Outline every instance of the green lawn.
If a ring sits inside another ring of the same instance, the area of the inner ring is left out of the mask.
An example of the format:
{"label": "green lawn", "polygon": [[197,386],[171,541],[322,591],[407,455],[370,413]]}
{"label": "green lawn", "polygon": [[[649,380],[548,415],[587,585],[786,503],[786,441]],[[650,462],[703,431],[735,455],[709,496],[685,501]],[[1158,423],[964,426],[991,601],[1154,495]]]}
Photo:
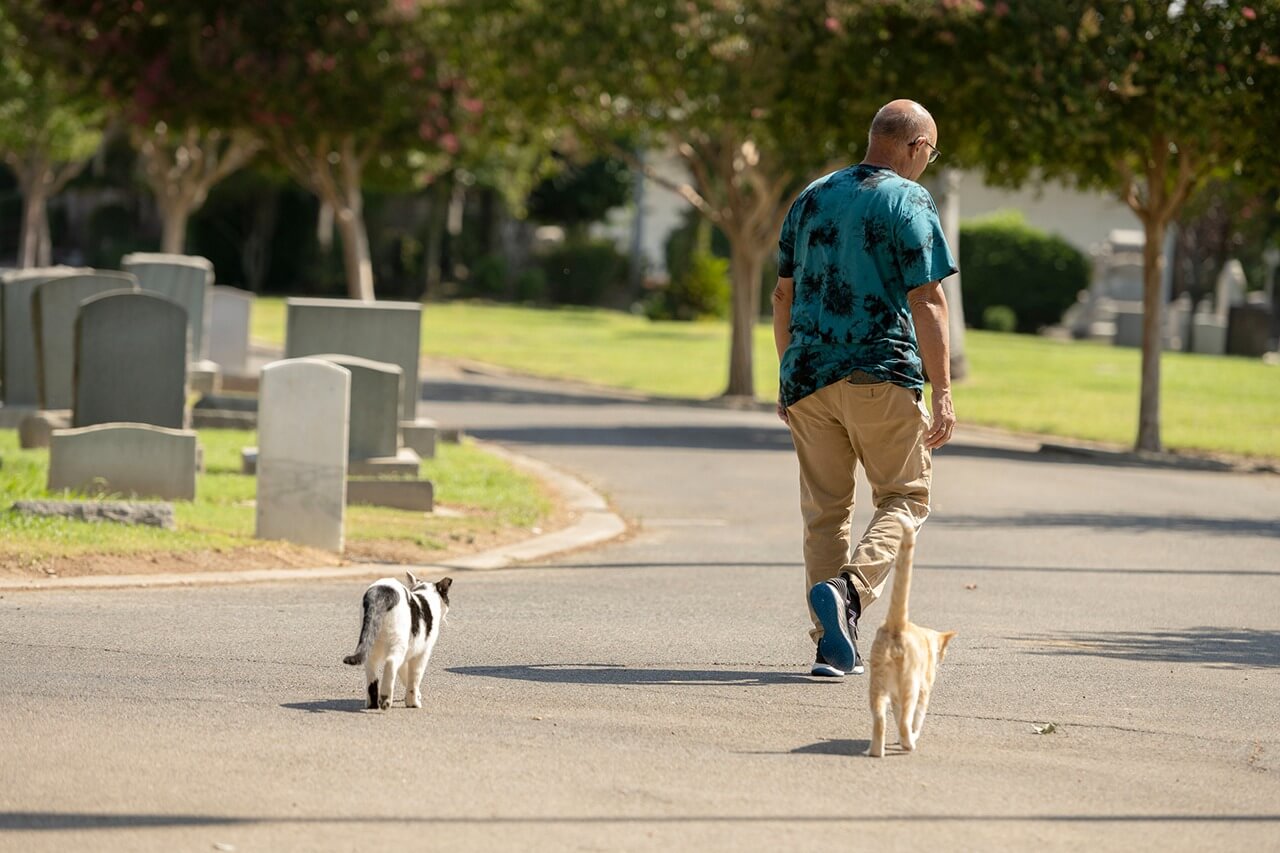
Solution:
{"label": "green lawn", "polygon": [[[198,433],[205,452],[205,472],[198,476],[196,501],[174,503],[179,528],[173,531],[113,524],[89,524],[65,519],[24,517],[12,512],[0,513],[0,563],[21,566],[39,563],[42,559],[100,553],[128,555],[242,548],[253,545],[255,478],[240,473],[240,449],[255,444],[255,432],[207,429]],[[421,475],[434,481],[438,502],[464,511],[459,517],[363,506],[349,507],[346,516],[346,539],[349,546],[392,546],[401,554],[422,562],[458,543],[540,525],[551,511],[551,503],[537,481],[468,443],[459,445],[441,444],[436,458],[422,462]],[[20,450],[15,430],[0,431],[0,492],[10,500],[65,496],[46,492],[48,450]]]}
{"label": "green lawn", "polygon": [[[425,305],[423,320],[424,355],[475,360],[535,374],[588,381],[663,396],[710,399],[723,391],[727,376],[728,323],[654,323],[637,316],[595,309],[540,309],[458,302]],[[971,331],[965,336],[972,375],[954,391],[961,420],[1019,431],[1131,445],[1136,435],[1139,383],[1139,352],[1131,349],[1026,336]],[[1253,359],[1167,354],[1163,357],[1162,414],[1163,438],[1168,448],[1280,458],[1280,369]],[[756,392],[761,399],[774,399],[777,387],[777,363],[770,326],[762,323],[755,332]],[[285,307],[281,299],[259,299],[254,310],[254,337],[282,344]]]}

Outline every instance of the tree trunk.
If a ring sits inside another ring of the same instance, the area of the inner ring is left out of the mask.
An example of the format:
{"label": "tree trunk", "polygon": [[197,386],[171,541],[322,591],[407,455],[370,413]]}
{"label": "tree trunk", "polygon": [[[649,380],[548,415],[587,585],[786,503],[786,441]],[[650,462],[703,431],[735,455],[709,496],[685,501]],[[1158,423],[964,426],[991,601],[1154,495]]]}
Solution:
{"label": "tree trunk", "polygon": [[46,190],[51,178],[50,170],[40,163],[25,174],[19,174],[19,182],[23,197],[22,220],[21,224],[17,258],[18,268],[31,268],[41,265],[42,245],[48,234],[47,194]]}
{"label": "tree trunk", "polygon": [[174,196],[167,199],[161,207],[162,227],[161,252],[171,254],[185,254],[187,228],[192,209],[192,205],[187,199]]}
{"label": "tree trunk", "polygon": [[46,199],[43,212],[39,219],[39,230],[37,252],[37,266],[42,267],[50,266],[52,262],[52,246],[50,224],[50,218],[48,214],[48,203]]}
{"label": "tree trunk", "polygon": [[349,296],[354,299],[372,302],[375,298],[374,294],[371,255],[363,213],[359,205],[336,211],[335,222],[341,236],[344,265]]}
{"label": "tree trunk", "polygon": [[1144,219],[1145,237],[1143,275],[1143,323],[1140,410],[1136,450],[1162,451],[1160,415],[1160,363],[1162,343],[1163,316],[1162,271],[1164,260],[1164,237],[1168,223],[1157,212]]}
{"label": "tree trunk", "polygon": [[761,279],[764,257],[771,248],[766,242],[762,247],[740,236],[729,234],[730,245],[731,303],[731,337],[728,384],[723,396],[754,396],[753,355],[754,351],[754,332],[759,313]]}
{"label": "tree trunk", "polygon": [[[959,382],[966,378],[969,370],[965,346],[965,322],[962,299],[961,272],[944,279],[943,288],[948,307],[950,351],[950,374],[953,382]],[[958,170],[947,168],[942,170],[940,180],[942,191],[941,220],[946,239],[958,261],[960,246],[960,195],[959,191],[960,175]]]}
{"label": "tree trunk", "polygon": [[442,281],[442,253],[448,209],[450,203],[452,180],[449,175],[441,175],[429,191],[429,206],[426,222],[427,229],[424,253],[424,287],[422,301],[426,301],[439,295]]}

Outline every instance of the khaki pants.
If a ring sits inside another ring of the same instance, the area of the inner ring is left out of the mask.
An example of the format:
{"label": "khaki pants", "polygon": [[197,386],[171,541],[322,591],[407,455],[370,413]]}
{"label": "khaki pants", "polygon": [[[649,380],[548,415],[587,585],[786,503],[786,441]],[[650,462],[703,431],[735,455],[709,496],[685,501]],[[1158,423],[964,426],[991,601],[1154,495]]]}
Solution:
{"label": "khaki pants", "polygon": [[[923,442],[931,418],[913,390],[889,383],[858,385],[841,380],[819,390],[788,407],[789,422],[799,461],[807,592],[811,586],[848,571],[853,579],[863,611],[879,597],[897,556],[902,529],[887,515],[904,509],[920,523],[928,516],[931,476],[931,456]],[[851,554],[850,529],[855,496],[855,469],[860,463],[866,473],[875,507],[873,519]],[[814,628],[810,633],[815,642],[822,636],[822,628],[810,608]]]}

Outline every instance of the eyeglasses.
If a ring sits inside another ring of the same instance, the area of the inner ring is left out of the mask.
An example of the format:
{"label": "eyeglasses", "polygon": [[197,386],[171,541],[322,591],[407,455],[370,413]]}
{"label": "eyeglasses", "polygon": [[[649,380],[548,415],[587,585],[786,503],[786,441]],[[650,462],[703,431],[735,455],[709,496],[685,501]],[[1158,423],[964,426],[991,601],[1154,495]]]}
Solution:
{"label": "eyeglasses", "polygon": [[927,140],[927,138],[922,137],[915,141],[918,142],[922,142],[927,145],[928,145],[931,150],[928,157],[927,163],[930,164],[934,163],[939,157],[941,153],[939,149]]}

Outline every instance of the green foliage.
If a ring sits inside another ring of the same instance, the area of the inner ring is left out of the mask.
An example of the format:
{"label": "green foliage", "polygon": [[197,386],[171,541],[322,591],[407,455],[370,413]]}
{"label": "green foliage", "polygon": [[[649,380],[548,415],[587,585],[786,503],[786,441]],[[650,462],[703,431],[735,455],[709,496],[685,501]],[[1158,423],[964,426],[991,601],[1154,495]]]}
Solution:
{"label": "green foliage", "polygon": [[50,63],[41,60],[38,47],[0,11],[0,159],[27,159],[34,155],[47,160],[50,165],[80,161],[90,156],[100,144],[104,110],[95,99],[85,97],[73,80]]}
{"label": "green foliage", "polygon": [[567,242],[549,251],[542,257],[541,266],[545,272],[548,297],[555,303],[587,306],[604,304],[611,296],[616,296],[625,286],[629,260],[608,240],[586,240]]}
{"label": "green foliage", "polygon": [[535,266],[526,269],[517,276],[515,284],[515,297],[517,301],[524,303],[540,303],[546,300],[548,291],[546,271],[541,267]]}
{"label": "green foliage", "polygon": [[727,259],[706,253],[699,253],[694,255],[685,271],[678,277],[673,278],[668,286],[650,297],[645,306],[645,315],[652,320],[672,320],[685,321],[724,318],[728,314],[730,296],[729,263]]}
{"label": "green foliage", "polygon": [[469,274],[463,283],[460,295],[466,297],[475,297],[497,299],[506,295],[508,275],[507,263],[502,256],[491,254],[480,257],[470,269]]}
{"label": "green foliage", "polygon": [[546,178],[533,189],[527,201],[529,217],[536,221],[563,225],[572,230],[576,230],[603,219],[609,210],[626,204],[630,200],[632,177],[625,163],[613,157],[598,157],[580,166],[560,157],[561,170]]}
{"label": "green foliage", "polygon": [[1005,305],[991,305],[984,310],[982,316],[982,328],[990,331],[1008,333],[1016,331],[1017,323],[1017,316],[1013,310]]}
{"label": "green foliage", "polygon": [[965,317],[982,318],[983,327],[989,329],[987,310],[993,306],[1003,307],[1015,317],[1018,331],[1031,332],[1058,322],[1066,309],[1075,302],[1078,292],[1088,287],[1089,265],[1084,255],[1060,237],[1048,235],[1026,224],[1021,213],[998,213],[961,225],[960,264],[963,274],[963,295]]}

